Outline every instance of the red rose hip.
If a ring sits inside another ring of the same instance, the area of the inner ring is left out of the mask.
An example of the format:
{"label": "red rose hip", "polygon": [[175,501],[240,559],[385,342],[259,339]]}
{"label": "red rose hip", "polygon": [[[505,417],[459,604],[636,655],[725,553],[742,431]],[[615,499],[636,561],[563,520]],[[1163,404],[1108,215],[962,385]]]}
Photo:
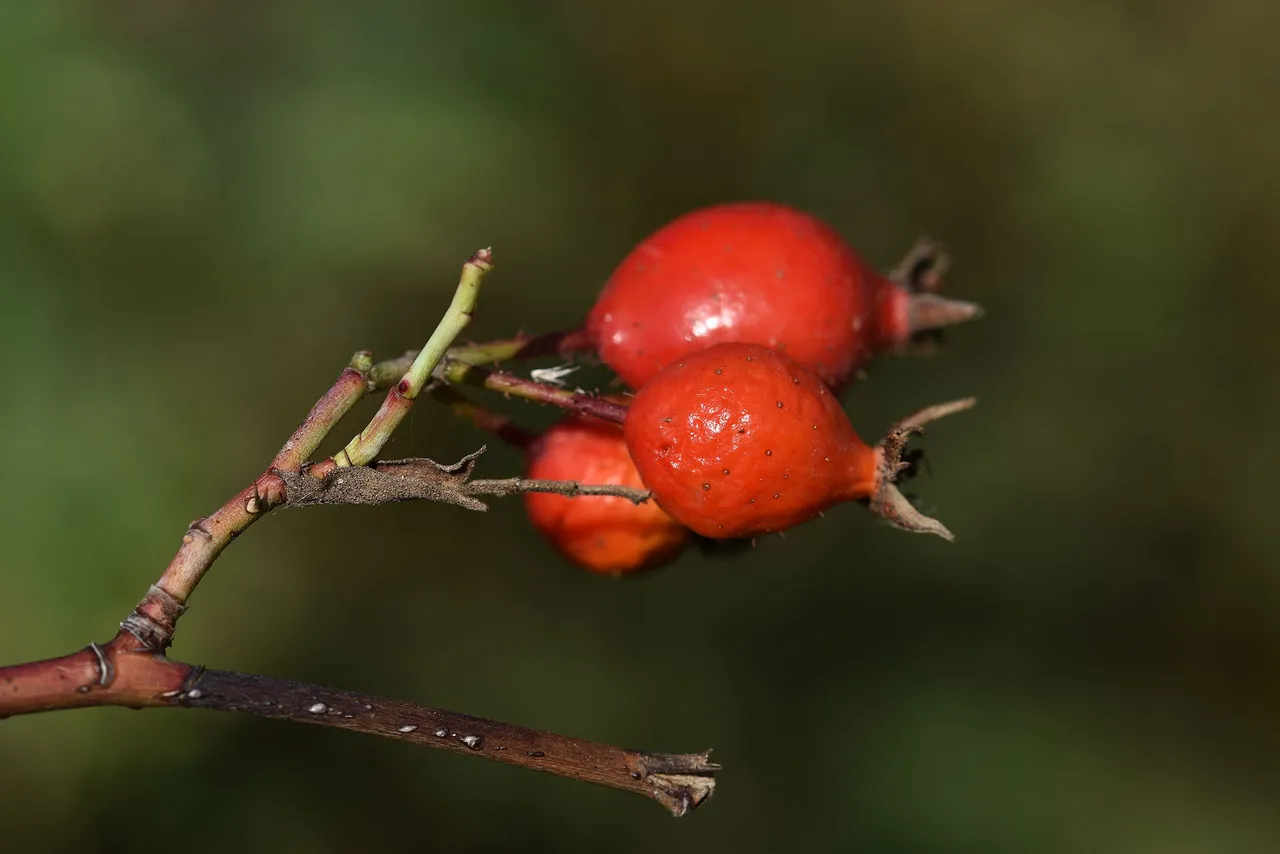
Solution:
{"label": "red rose hip", "polygon": [[917,512],[892,483],[905,465],[899,458],[907,437],[928,422],[973,405],[972,398],[929,408],[899,423],[879,446],[870,447],[855,434],[840,404],[820,378],[789,357],[755,344],[726,343],[686,356],[657,375],[634,396],[626,420],[626,442],[640,476],[665,511],[698,534],[715,538],[736,538],[781,531],[811,519],[830,506],[849,500],[868,499],[872,508],[902,528],[952,538],[944,525]]}
{"label": "red rose hip", "polygon": [[[652,500],[638,505],[622,497],[600,496],[569,497],[543,493],[525,493],[525,507],[531,522],[560,552],[576,564],[595,572],[617,575],[656,566],[677,556],[690,534]],[[545,480],[570,480],[585,483],[644,487],[626,447],[621,429],[617,425],[581,418],[564,419],[529,445],[526,478]]]}
{"label": "red rose hip", "polygon": [[724,341],[755,343],[784,352],[831,385],[838,385],[873,355],[906,344],[913,334],[974,318],[981,313],[976,305],[909,291],[869,267],[833,229],[809,214],[774,202],[721,204],[682,215],[645,239],[615,268],[586,321],[587,336],[604,361],[627,383],[636,389],[677,358]]}

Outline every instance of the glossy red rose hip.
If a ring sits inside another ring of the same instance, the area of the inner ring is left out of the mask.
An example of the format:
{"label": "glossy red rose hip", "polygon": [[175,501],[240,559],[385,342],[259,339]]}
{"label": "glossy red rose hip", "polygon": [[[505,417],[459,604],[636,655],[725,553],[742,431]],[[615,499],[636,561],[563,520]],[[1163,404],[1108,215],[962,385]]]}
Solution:
{"label": "glossy red rose hip", "polygon": [[726,204],[693,211],[662,227],[639,244],[613,272],[587,319],[586,333],[603,360],[627,383],[636,389],[677,358],[718,343],[746,341],[784,352],[830,384],[839,384],[874,354],[903,345],[914,333],[978,316],[978,306],[903,289],[867,265],[833,229],[811,215],[780,204],[758,202]]}
{"label": "glossy red rose hip", "polygon": [[[526,511],[534,526],[563,554],[578,565],[595,572],[618,575],[645,568],[651,568],[675,557],[689,538],[688,530],[676,522],[653,501],[638,505],[621,497],[582,496],[572,497],[541,493],[525,494]],[[526,476],[531,479],[576,481],[580,483],[644,487],[627,450],[621,429],[616,425],[588,419],[570,418],[558,423],[529,446]]]}
{"label": "glossy red rose hip", "polygon": [[839,402],[820,378],[794,360],[759,345],[728,342],[691,354],[661,372],[635,395],[626,419],[626,442],[644,483],[671,517],[703,536],[719,538],[747,537],[786,529],[811,519],[829,506],[853,499],[870,499],[873,509],[905,528],[951,537],[943,525],[916,512],[892,484],[902,466],[898,456],[907,435],[926,422],[972,405],[971,399],[933,408],[900,424],[879,446],[868,446],[853,430]]}

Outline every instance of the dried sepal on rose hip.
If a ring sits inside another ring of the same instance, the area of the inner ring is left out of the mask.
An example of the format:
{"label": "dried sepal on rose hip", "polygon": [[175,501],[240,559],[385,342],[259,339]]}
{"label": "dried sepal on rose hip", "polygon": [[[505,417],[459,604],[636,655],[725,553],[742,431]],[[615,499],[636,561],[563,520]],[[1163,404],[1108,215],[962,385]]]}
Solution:
{"label": "dried sepal on rose hip", "polygon": [[[655,568],[675,558],[687,542],[690,532],[670,517],[652,500],[638,505],[624,498],[607,496],[565,496],[541,493],[527,493],[524,500],[527,514],[536,529],[570,561],[593,572],[614,575]],[[620,426],[586,418],[572,417],[562,420],[528,445],[526,477],[531,479],[576,481],[585,484],[602,484],[644,488],[640,477],[626,447]]]}
{"label": "dried sepal on rose hip", "polygon": [[907,438],[929,422],[974,405],[972,398],[929,408],[898,423],[878,446],[868,446],[854,431],[838,399],[820,379],[795,360],[756,344],[726,343],[685,356],[652,379],[634,396],[625,423],[626,443],[642,480],[665,511],[698,534],[715,538],[738,538],[783,531],[809,520],[827,508],[846,501],[865,500],[873,510],[903,529],[953,538],[947,527],[917,511],[894,484],[906,465],[901,456]]}
{"label": "dried sepal on rose hip", "polygon": [[904,347],[916,335],[980,316],[977,305],[936,295],[945,261],[932,244],[919,243],[892,279],[874,270],[831,228],[812,215],[772,202],[720,204],[683,215],[648,236],[615,268],[585,322],[587,337],[600,356],[630,387],[640,388],[663,368],[687,354],[724,342],[756,343],[788,354],[830,385],[838,386],[875,354]]}

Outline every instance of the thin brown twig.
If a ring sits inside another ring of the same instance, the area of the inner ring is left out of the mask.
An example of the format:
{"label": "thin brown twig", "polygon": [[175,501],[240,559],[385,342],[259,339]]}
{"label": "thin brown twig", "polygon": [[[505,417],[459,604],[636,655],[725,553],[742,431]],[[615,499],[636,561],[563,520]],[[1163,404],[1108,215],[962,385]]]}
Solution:
{"label": "thin brown twig", "polygon": [[515,478],[478,480],[467,483],[467,489],[470,494],[477,495],[505,496],[530,492],[555,494],[567,497],[596,496],[608,496],[624,498],[636,504],[642,504],[650,500],[651,494],[648,490],[616,484],[584,484],[577,481],[568,481]]}
{"label": "thin brown twig", "polygon": [[276,678],[204,668],[178,662],[146,651],[122,633],[114,641],[56,659],[0,668],[0,717],[64,709],[104,706],[140,708],[202,708],[344,729],[483,757],[508,764],[643,795],[658,801],[678,817],[702,804],[714,791],[717,766],[709,761],[709,752],[686,754],[650,754],[386,698]]}

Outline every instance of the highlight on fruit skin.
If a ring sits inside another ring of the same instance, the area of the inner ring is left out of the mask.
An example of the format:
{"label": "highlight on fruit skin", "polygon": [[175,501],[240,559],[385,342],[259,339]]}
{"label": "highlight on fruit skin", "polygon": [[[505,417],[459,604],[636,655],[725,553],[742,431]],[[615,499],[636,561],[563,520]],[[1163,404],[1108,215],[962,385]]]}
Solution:
{"label": "highlight on fruit skin", "polygon": [[945,525],[920,513],[900,492],[894,482],[908,464],[901,457],[907,440],[929,422],[973,406],[973,398],[930,407],[896,424],[884,441],[871,447],[855,433],[838,399],[818,376],[787,356],[756,344],[724,343],[684,357],[657,375],[634,396],[625,425],[626,442],[642,480],[665,511],[699,535],[720,539],[746,537],[782,531],[812,519],[827,508],[846,501],[863,500],[877,513],[902,529],[953,539]]}
{"label": "highlight on fruit skin", "polygon": [[[528,492],[524,497],[526,511],[535,528],[570,561],[593,572],[618,576],[640,570],[655,568],[676,558],[689,538],[689,531],[669,516],[652,500],[638,505],[624,498],[607,496],[566,496]],[[620,426],[586,418],[570,417],[557,423],[528,446],[526,476],[531,479],[570,480],[586,483],[644,487],[628,452]]]}
{"label": "highlight on fruit skin", "polygon": [[716,205],[686,213],[646,237],[613,271],[586,320],[586,335],[602,359],[632,388],[639,388],[673,361],[718,343],[735,342],[759,344],[788,354],[830,385],[838,386],[876,354],[905,348],[917,334],[970,320],[982,315],[977,304],[948,299],[936,294],[943,264],[935,257],[924,283],[914,283],[912,271],[926,256],[922,249],[941,251],[927,242],[918,245],[891,278],[873,269],[828,225],[808,213],[773,202],[744,202]]}

